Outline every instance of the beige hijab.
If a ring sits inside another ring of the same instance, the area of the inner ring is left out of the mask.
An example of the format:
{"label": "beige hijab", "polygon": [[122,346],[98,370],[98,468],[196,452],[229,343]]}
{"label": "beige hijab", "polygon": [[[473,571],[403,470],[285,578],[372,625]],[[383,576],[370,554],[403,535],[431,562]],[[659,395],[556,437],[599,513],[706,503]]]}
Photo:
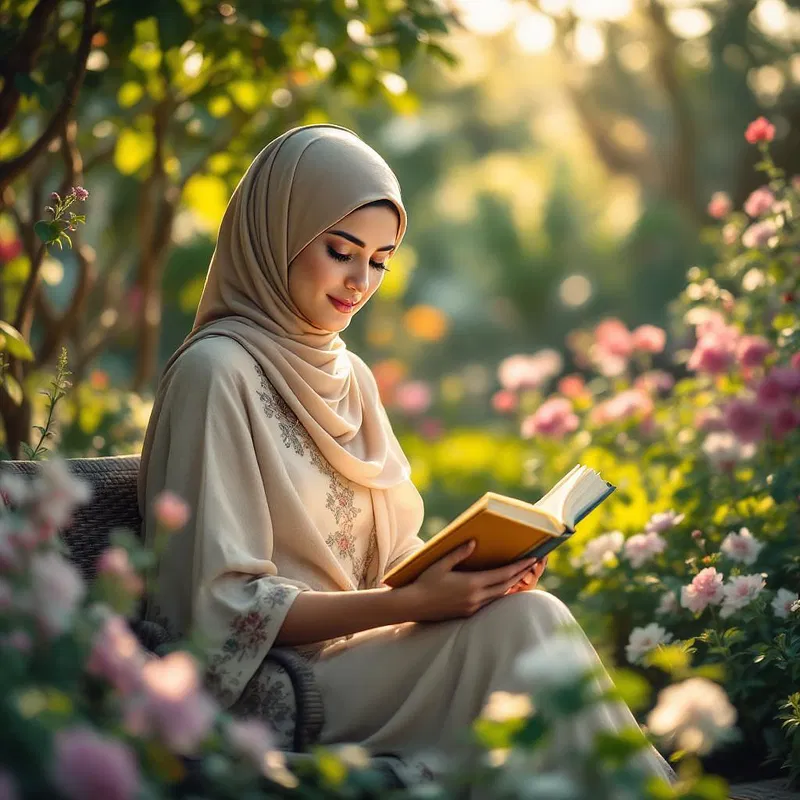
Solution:
{"label": "beige hijab", "polygon": [[[350,480],[369,488],[386,489],[409,479],[409,464],[397,442],[379,397],[374,377],[362,360],[349,351],[338,333],[319,329],[302,315],[288,293],[289,264],[309,242],[358,207],[383,198],[395,204],[400,217],[397,245],[406,231],[406,216],[397,179],[382,157],[349,129],[329,124],[293,128],[267,145],[254,160],[236,187],[224,214],[193,329],[165,367],[165,373],[184,350],[203,337],[223,335],[237,340],[255,359],[334,469]],[[142,458],[144,470],[150,454],[146,441]],[[157,397],[153,414],[160,407]]]}

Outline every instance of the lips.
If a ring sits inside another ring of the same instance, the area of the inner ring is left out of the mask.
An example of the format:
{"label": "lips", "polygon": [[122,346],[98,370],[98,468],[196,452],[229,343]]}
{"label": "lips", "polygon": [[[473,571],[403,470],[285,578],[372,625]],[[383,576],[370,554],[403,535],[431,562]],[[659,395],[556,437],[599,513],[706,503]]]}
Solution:
{"label": "lips", "polygon": [[327,297],[339,312],[348,314],[351,313],[357,304],[344,302],[330,296]]}

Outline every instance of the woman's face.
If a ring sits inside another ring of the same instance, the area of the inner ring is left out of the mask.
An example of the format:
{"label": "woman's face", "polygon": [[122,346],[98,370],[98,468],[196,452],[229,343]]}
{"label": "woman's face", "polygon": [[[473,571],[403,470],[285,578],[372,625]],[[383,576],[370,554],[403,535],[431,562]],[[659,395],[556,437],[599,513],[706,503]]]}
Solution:
{"label": "woman's face", "polygon": [[312,240],[291,263],[289,271],[289,291],[292,299],[306,319],[321,330],[338,332],[347,328],[354,314],[362,308],[381,284],[386,264],[394,249],[399,227],[397,214],[390,208],[383,206],[369,206],[357,209]]}

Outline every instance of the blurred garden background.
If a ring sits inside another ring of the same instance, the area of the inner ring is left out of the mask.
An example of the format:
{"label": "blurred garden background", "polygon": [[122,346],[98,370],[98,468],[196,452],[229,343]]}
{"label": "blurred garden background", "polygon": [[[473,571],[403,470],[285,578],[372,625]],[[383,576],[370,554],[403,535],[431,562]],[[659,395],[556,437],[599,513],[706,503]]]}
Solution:
{"label": "blurred garden background", "polygon": [[[426,502],[428,536],[489,489],[534,501],[578,461],[619,487],[613,498],[581,525],[573,546],[553,554],[544,585],[567,601],[605,656],[662,686],[670,675],[698,674],[721,682],[737,709],[740,738],[707,758],[707,766],[733,778],[800,773],[800,497],[798,313],[800,158],[800,4],[797,0],[327,0],[213,2],[203,0],[1,0],[0,5],[0,294],[3,364],[0,410],[5,457],[29,458],[39,442],[67,457],[139,453],[160,369],[190,330],[226,201],[253,157],[269,141],[291,126],[328,120],[353,129],[386,158],[400,179],[409,216],[409,231],[378,294],[346,331],[345,341],[370,364]],[[65,347],[69,386],[51,418],[51,385]]]}

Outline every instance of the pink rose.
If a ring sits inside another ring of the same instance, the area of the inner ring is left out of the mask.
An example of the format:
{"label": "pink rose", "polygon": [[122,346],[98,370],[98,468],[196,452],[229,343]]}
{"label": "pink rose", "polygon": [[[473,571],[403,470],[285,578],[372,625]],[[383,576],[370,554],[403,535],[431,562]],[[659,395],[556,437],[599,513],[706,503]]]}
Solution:
{"label": "pink rose", "polygon": [[708,205],[708,212],[711,217],[715,219],[721,219],[728,215],[732,208],[732,203],[730,198],[727,193],[719,191],[713,194]]}
{"label": "pink rose", "polygon": [[663,351],[666,343],[666,332],[662,329],[656,326],[646,324],[640,326],[633,331],[632,337],[634,349],[645,352],[652,353],[659,353]]}
{"label": "pink rose", "polygon": [[571,374],[563,377],[558,381],[557,388],[559,393],[568,398],[574,399],[582,395],[586,392],[586,386],[583,377],[579,374]]}
{"label": "pink rose", "polygon": [[532,355],[517,354],[504,359],[500,364],[498,370],[498,378],[503,388],[512,391],[527,389],[537,389],[559,373],[563,367],[563,359],[558,352],[549,348],[545,348]]}
{"label": "pink rose", "polygon": [[752,249],[762,247],[768,244],[777,231],[774,221],[766,219],[753,224],[745,230],[742,236],[742,244],[746,247]]}
{"label": "pink rose", "polygon": [[650,370],[638,376],[634,382],[634,387],[650,394],[657,393],[667,393],[672,389],[675,383],[674,377],[668,372],[661,370]]}
{"label": "pink rose", "polygon": [[91,675],[105,679],[123,695],[129,695],[141,686],[142,670],[146,660],[143,651],[124,618],[118,615],[114,615],[107,618],[93,640],[91,653],[86,664],[86,671]]}
{"label": "pink rose", "polygon": [[699,572],[693,579],[689,585],[681,588],[681,606],[695,613],[701,612],[709,605],[716,605],[722,602],[724,597],[723,576],[713,567],[707,567]]}
{"label": "pink rose", "polygon": [[785,436],[793,430],[800,426],[800,412],[793,408],[789,407],[779,409],[770,422],[773,435],[778,441],[782,441]]}
{"label": "pink rose", "polygon": [[744,210],[750,217],[757,218],[762,216],[770,211],[775,201],[775,195],[766,187],[761,187],[752,192],[744,203]]}
{"label": "pink rose", "polygon": [[395,405],[405,413],[411,415],[418,415],[423,413],[428,410],[432,402],[432,393],[430,387],[425,381],[418,380],[401,383],[397,388],[395,394]]}
{"label": "pink rose", "polygon": [[547,400],[539,407],[535,413],[529,416],[523,421],[521,431],[523,438],[529,438],[538,435],[556,439],[561,439],[568,433],[575,431],[579,425],[579,418],[573,413],[572,403],[565,398],[555,397]]}
{"label": "pink rose", "polygon": [[170,531],[177,531],[183,528],[187,523],[190,516],[190,511],[188,505],[179,497],[175,494],[169,491],[162,491],[154,500],[153,507],[156,520],[160,525]]}
{"label": "pink rose", "polygon": [[492,405],[495,411],[499,413],[508,413],[514,411],[518,405],[518,399],[516,394],[512,391],[505,389],[501,389],[492,396]]}
{"label": "pink rose", "polygon": [[626,325],[617,318],[609,318],[599,322],[594,331],[596,343],[604,350],[610,354],[627,358],[633,352],[634,344],[632,336]]}
{"label": "pink rose", "polygon": [[726,372],[730,367],[733,361],[734,355],[733,343],[728,335],[715,331],[703,335],[698,341],[686,365],[689,370],[711,374],[720,374]]}
{"label": "pink rose", "polygon": [[593,408],[590,414],[590,422],[598,425],[623,421],[636,416],[648,417],[653,411],[654,406],[651,398],[646,392],[640,389],[629,389],[622,392]]}
{"label": "pink rose", "polygon": [[748,443],[760,441],[763,437],[765,420],[760,408],[757,404],[747,400],[737,398],[728,403],[725,409],[726,426],[730,429],[740,441]]}
{"label": "pink rose", "polygon": [[761,336],[753,335],[747,335],[740,339],[736,349],[736,355],[741,366],[748,368],[754,368],[762,365],[767,356],[771,354],[772,350],[772,345],[767,339]]}
{"label": "pink rose", "polygon": [[97,574],[112,577],[118,581],[125,591],[133,595],[139,595],[143,589],[143,582],[130,563],[127,551],[121,547],[110,547],[103,552],[98,560],[97,569]]}
{"label": "pink rose", "polygon": [[78,727],[59,731],[55,735],[54,779],[60,791],[70,800],[85,800],[96,797],[105,800],[134,800],[139,791],[139,776],[136,758],[131,749],[122,742],[104,738],[89,728]]}
{"label": "pink rose", "polygon": [[768,121],[765,117],[761,116],[748,125],[745,133],[745,137],[748,143],[753,144],[761,142],[769,142],[773,141],[775,133],[775,126]]}

